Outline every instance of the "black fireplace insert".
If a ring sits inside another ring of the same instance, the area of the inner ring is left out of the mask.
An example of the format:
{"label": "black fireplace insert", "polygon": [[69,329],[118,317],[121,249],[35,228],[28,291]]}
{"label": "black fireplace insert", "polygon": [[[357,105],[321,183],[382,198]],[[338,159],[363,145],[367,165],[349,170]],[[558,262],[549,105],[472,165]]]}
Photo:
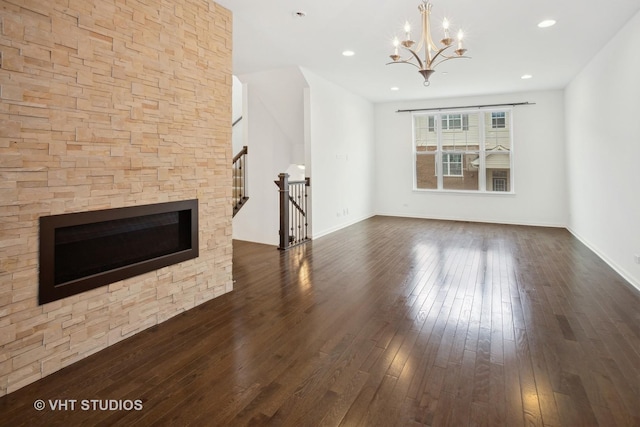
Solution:
{"label": "black fireplace insert", "polygon": [[39,303],[43,304],[190,259],[198,257],[198,199],[182,201],[40,217],[40,254]]}

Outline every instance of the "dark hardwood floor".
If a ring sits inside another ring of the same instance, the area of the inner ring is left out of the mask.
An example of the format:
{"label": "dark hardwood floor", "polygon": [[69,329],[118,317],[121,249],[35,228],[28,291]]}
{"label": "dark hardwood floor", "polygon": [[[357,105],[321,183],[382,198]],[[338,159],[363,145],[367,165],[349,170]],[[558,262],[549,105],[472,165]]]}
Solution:
{"label": "dark hardwood floor", "polygon": [[[406,426],[521,426],[640,426],[640,294],[565,230],[557,229],[381,217],[375,217],[284,253],[270,246],[234,241],[235,290],[0,399],[0,425],[145,425]],[[142,400],[142,410],[118,411],[82,410],[82,399]],[[77,399],[75,410],[52,411],[48,400]],[[44,399],[48,407],[39,412],[34,409],[36,399]]]}

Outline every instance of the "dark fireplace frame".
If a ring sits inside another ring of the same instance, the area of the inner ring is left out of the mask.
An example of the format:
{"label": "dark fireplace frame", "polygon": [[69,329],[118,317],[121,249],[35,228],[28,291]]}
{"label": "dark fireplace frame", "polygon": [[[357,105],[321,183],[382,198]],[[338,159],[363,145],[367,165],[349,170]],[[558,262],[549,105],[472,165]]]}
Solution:
{"label": "dark fireplace frame", "polygon": [[[148,272],[191,259],[199,257],[198,228],[198,199],[180,201],[111,209],[65,214],[40,217],[39,283],[39,301],[40,305]],[[70,227],[104,223],[103,226],[116,223],[120,220],[134,219],[141,216],[177,213],[179,220],[176,227],[179,231],[188,226],[186,232],[178,231],[181,241],[185,247],[170,253],[135,262],[59,283],[60,279],[56,274],[56,231]]]}

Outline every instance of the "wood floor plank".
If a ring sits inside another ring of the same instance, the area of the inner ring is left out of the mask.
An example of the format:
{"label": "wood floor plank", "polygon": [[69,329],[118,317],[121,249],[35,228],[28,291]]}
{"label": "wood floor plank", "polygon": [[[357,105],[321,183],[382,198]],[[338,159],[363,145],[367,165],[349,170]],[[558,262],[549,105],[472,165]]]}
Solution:
{"label": "wood floor plank", "polygon": [[[640,294],[580,242],[563,229],[384,217],[374,217],[282,253],[271,246],[234,240],[233,270],[235,290],[129,338],[0,399],[0,425],[20,426],[95,425],[294,426],[449,426],[574,426],[640,426],[640,324],[639,320]],[[142,400],[141,411],[34,410],[35,399]]]}
{"label": "wood floor plank", "polygon": [[318,424],[320,426],[335,426],[340,424],[359,395],[369,378],[369,374],[361,371],[358,371],[345,386],[339,396],[336,402],[324,408],[324,415],[319,419]]}
{"label": "wood floor plank", "polygon": [[491,364],[490,357],[490,349],[491,343],[490,339],[491,335],[489,330],[485,329],[481,329],[479,338],[478,347],[476,353],[475,368],[472,377],[468,379],[473,385],[473,402],[481,402],[488,403],[491,374],[490,369]]}

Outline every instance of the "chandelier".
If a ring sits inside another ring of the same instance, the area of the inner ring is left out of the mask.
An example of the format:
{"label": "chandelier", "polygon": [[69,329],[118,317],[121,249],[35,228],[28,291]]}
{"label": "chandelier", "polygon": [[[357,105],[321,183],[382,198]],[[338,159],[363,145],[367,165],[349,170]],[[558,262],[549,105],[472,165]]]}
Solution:
{"label": "chandelier", "polygon": [[[463,31],[459,30],[457,36],[457,48],[453,51],[455,55],[446,55],[444,52],[454,46],[454,39],[450,37],[449,30],[449,23],[446,17],[443,21],[444,36],[440,41],[441,47],[435,44],[431,35],[430,16],[432,5],[428,0],[422,0],[422,4],[418,6],[422,19],[422,34],[417,44],[411,37],[411,29],[410,25],[407,21],[404,26],[404,31],[406,36],[405,40],[400,41],[396,36],[393,41],[394,53],[389,57],[394,61],[387,64],[387,65],[400,63],[413,65],[417,67],[419,72],[423,77],[425,86],[430,86],[429,78],[435,71],[435,67],[441,63],[451,59],[470,58],[464,55],[466,51],[463,47]],[[399,47],[401,46],[406,49],[411,55],[404,59],[399,54]],[[424,48],[424,55],[421,60],[420,52]]]}

